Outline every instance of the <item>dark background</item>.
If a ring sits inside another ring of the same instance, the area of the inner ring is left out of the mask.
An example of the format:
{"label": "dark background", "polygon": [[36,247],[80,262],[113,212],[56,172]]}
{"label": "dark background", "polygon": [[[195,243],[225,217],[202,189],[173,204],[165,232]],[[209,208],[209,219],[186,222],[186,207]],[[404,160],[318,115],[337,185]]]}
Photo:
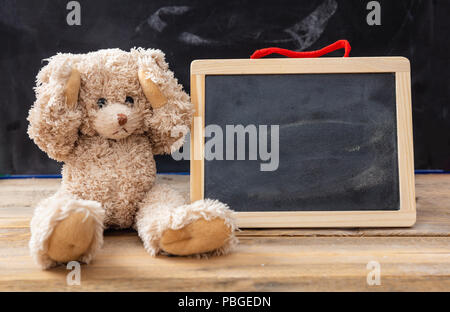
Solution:
{"label": "dark background", "polygon": [[[116,47],[127,49],[136,46],[159,48],[163,50],[172,69],[183,85],[189,91],[189,68],[191,60],[207,58],[247,58],[256,49],[271,46],[277,46],[301,51],[318,49],[339,39],[348,39],[353,47],[351,56],[404,56],[410,59],[412,67],[412,86],[415,162],[416,169],[450,169],[450,130],[449,97],[450,71],[449,64],[450,0],[381,0],[381,26],[369,26],[366,21],[368,0],[330,0],[260,1],[214,0],[205,1],[121,0],[81,1],[81,26],[70,26],[66,24],[67,1],[48,0],[44,1],[0,0],[0,93],[0,174],[59,174],[60,166],[41,152],[27,136],[27,112],[34,100],[33,88],[35,77],[44,59],[59,52],[83,53],[99,49]],[[157,158],[159,172],[188,171],[188,161],[176,162],[169,156]],[[335,56],[342,55],[340,50]]]}

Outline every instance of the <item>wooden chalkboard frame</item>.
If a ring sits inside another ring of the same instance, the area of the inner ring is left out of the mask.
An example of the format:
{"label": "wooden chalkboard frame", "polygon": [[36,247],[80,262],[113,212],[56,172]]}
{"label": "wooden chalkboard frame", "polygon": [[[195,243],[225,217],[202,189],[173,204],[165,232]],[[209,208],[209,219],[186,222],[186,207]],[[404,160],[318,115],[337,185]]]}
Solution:
{"label": "wooden chalkboard frame", "polygon": [[201,122],[195,127],[193,122],[191,130],[190,195],[192,202],[204,198],[204,161],[203,152],[204,148],[205,106],[205,75],[273,74],[353,73],[395,73],[396,86],[397,130],[400,209],[395,211],[305,211],[237,212],[238,225],[243,228],[250,228],[317,227],[405,227],[412,226],[416,220],[413,144],[411,100],[410,65],[409,60],[403,57],[353,57],[351,58],[276,59],[238,59],[196,60],[191,63],[191,99],[196,109],[195,117],[200,117]]}

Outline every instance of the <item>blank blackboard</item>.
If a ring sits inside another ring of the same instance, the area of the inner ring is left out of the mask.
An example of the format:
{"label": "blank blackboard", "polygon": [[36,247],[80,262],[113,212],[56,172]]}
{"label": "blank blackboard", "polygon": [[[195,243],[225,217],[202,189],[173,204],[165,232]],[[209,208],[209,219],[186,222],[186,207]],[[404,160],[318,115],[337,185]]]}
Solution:
{"label": "blank blackboard", "polygon": [[191,96],[196,109],[196,119],[191,130],[191,200],[210,198],[221,200],[238,212],[239,224],[245,227],[330,227],[371,226],[411,226],[415,221],[415,204],[409,60],[399,57],[377,57],[371,58],[270,59],[250,60],[199,60],[191,63]]}
{"label": "blank blackboard", "polygon": [[[225,150],[229,148],[224,140],[223,160],[205,161],[204,177],[205,181],[205,197],[218,199],[227,203],[237,211],[252,211],[377,210],[399,210],[399,204],[395,83],[394,73],[366,74],[230,75],[207,76],[205,82],[205,125],[214,124],[226,129],[226,125],[268,125],[279,125],[279,165],[276,171],[260,171],[261,159],[248,160],[248,144],[246,151],[246,160],[227,160]],[[236,134],[234,142],[234,153],[238,151]]]}

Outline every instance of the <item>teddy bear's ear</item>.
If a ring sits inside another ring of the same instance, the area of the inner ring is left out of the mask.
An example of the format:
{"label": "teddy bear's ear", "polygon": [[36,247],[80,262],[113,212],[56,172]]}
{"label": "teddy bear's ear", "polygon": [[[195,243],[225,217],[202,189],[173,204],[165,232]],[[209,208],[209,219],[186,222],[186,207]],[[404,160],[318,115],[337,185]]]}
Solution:
{"label": "teddy bear's ear", "polygon": [[163,82],[160,77],[164,77],[163,72],[168,70],[168,65],[164,59],[164,54],[161,50],[150,49],[146,50],[139,48],[131,52],[138,53],[138,76],[140,84],[147,99],[153,108],[159,108],[167,104],[167,99],[161,90],[161,86]]}
{"label": "teddy bear's ear", "polygon": [[153,108],[159,108],[163,106],[167,103],[167,99],[163,94],[156,83],[152,81],[147,72],[143,69],[139,69],[138,75],[140,84],[147,99],[150,103]]}
{"label": "teddy bear's ear", "polygon": [[65,101],[68,109],[74,109],[78,102],[78,98],[81,82],[80,76],[80,72],[74,67],[72,67],[70,75],[68,79],[67,80],[64,90]]}

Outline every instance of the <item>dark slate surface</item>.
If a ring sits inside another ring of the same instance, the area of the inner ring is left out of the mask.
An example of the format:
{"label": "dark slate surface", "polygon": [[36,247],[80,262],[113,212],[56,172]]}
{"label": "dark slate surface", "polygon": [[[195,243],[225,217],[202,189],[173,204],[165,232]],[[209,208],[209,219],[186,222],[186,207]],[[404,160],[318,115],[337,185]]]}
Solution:
{"label": "dark slate surface", "polygon": [[[216,160],[205,161],[205,197],[221,199],[237,211],[309,210],[397,210],[399,206],[395,88],[395,74],[309,74],[305,75],[250,75],[206,76],[205,121],[207,125],[218,125],[225,129],[227,125],[279,125],[279,168],[273,171],[260,171],[261,159],[249,160],[249,134],[246,138],[246,160],[237,160],[237,135],[234,141],[234,160],[229,160],[224,152],[222,161]],[[223,142],[229,142],[229,136],[224,129]],[[225,143],[224,151],[230,147]]]}

